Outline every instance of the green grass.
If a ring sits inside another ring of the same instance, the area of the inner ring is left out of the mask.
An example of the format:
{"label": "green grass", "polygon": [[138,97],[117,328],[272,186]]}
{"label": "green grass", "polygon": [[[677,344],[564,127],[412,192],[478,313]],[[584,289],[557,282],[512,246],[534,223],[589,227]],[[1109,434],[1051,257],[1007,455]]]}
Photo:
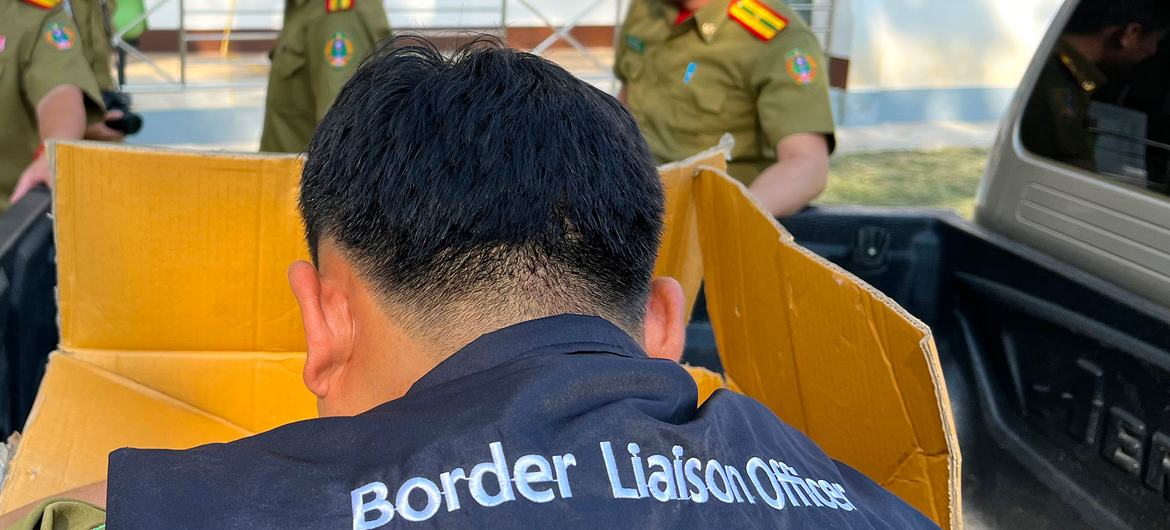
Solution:
{"label": "green grass", "polygon": [[817,202],[823,204],[851,204],[877,206],[899,206],[940,207],[954,209],[967,218],[972,218],[975,193],[985,165],[988,153],[986,149],[956,149],[929,151],[902,151],[846,154],[834,157],[831,166],[828,188]]}

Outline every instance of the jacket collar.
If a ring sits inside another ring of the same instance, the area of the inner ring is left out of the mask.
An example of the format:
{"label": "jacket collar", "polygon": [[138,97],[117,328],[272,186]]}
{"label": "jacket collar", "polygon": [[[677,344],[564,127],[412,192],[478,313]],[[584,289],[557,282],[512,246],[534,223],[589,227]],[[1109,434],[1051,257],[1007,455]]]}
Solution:
{"label": "jacket collar", "polygon": [[1073,46],[1066,41],[1062,39],[1056,49],[1057,56],[1065,70],[1069,73],[1080,88],[1086,93],[1091,94],[1108,80],[1099,67],[1083,55]]}
{"label": "jacket collar", "polygon": [[540,355],[584,353],[608,353],[628,357],[646,357],[644,351],[629,335],[607,320],[594,316],[572,315],[560,315],[520,323],[483,335],[443,361],[414,384],[406,395],[411,394],[476,373],[482,372],[522,357]]}
{"label": "jacket collar", "polygon": [[698,31],[702,39],[708,43],[712,42],[723,26],[728,17],[729,2],[726,0],[710,0],[712,1],[694,14],[694,20]]}
{"label": "jacket collar", "polygon": [[[709,43],[714,40],[728,18],[729,0],[711,0],[708,4],[693,14],[691,18],[675,29],[682,31],[696,31],[705,42]],[[662,12],[668,24],[673,27],[681,11],[674,0],[661,0],[664,5]]]}

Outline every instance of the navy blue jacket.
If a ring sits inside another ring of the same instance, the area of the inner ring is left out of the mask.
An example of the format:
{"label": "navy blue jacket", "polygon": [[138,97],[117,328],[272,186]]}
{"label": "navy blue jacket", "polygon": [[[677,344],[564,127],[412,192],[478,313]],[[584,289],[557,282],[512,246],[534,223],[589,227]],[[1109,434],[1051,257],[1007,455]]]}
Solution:
{"label": "navy blue jacket", "polygon": [[279,528],[508,527],[935,528],[931,521],[854,470],[830,459],[809,438],[782,422],[756,400],[725,390],[717,391],[702,407],[696,408],[697,390],[692,378],[676,363],[648,358],[636,342],[612,324],[596,317],[560,316],[523,323],[481,337],[441,363],[403,397],[357,416],[303,421],[231,443],[208,445],[185,451],[120,449],[109,456],[108,528]]}

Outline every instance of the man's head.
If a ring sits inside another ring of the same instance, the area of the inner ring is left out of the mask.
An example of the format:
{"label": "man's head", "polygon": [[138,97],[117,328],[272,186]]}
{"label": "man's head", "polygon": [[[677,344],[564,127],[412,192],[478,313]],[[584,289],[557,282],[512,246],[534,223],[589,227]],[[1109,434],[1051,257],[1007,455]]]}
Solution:
{"label": "man's head", "polygon": [[1073,13],[1065,29],[1065,34],[1083,40],[1090,40],[1096,43],[1093,59],[1103,66],[1119,68],[1130,67],[1156,54],[1160,40],[1164,39],[1170,26],[1170,4],[1162,0],[1084,0]]}
{"label": "man's head", "polygon": [[402,395],[411,384],[445,358],[481,334],[531,319],[566,313],[602,316],[642,341],[650,354],[677,358],[682,349],[682,291],[673,280],[650,281],[662,230],[663,192],[651,156],[630,114],[614,99],[542,58],[477,41],[446,58],[425,41],[401,38],[368,58],[340,93],[309,144],[301,185],[300,207],[315,267],[301,262],[290,268],[290,281],[303,312],[309,350],[304,376],[324,415],[356,413]]}

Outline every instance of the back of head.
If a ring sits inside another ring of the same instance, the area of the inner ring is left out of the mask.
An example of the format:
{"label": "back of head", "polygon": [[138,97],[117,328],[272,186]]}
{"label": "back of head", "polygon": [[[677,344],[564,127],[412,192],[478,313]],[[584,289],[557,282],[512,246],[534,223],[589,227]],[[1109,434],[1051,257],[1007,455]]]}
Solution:
{"label": "back of head", "polygon": [[314,259],[323,242],[334,243],[380,303],[404,310],[409,316],[402,325],[421,334],[441,333],[450,325],[472,322],[490,327],[567,312],[603,316],[632,333],[640,329],[661,231],[664,194],[650,154],[631,116],[615,99],[543,59],[480,39],[446,57],[424,40],[399,37],[368,58],[338,96],[309,145],[301,185],[300,206]]}
{"label": "back of head", "polygon": [[1164,0],[1083,0],[1075,10],[1065,28],[1065,33],[1077,35],[1095,34],[1109,28],[1123,27],[1129,24],[1140,24],[1145,31],[1159,31],[1170,27],[1170,4]]}

